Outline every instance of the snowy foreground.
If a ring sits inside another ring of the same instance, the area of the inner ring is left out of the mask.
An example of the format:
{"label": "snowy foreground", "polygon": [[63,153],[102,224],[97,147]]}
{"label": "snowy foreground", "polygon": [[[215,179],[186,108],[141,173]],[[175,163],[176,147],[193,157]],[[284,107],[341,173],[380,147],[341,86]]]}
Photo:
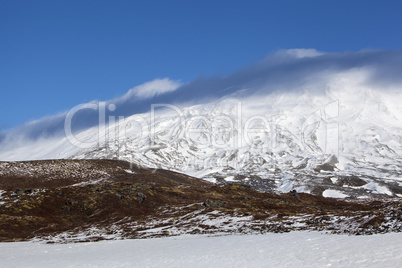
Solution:
{"label": "snowy foreground", "polygon": [[119,240],[87,243],[65,244],[44,244],[28,242],[0,243],[0,267],[398,267],[402,261],[402,233],[394,233],[366,236],[331,235],[314,232],[291,232],[278,234],[272,233],[261,235],[235,235],[215,237],[199,236],[186,236],[137,240]]}

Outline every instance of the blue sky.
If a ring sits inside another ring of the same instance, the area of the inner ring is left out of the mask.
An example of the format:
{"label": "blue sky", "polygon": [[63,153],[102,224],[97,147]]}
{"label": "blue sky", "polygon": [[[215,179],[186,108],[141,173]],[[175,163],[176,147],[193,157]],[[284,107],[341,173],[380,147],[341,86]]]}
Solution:
{"label": "blue sky", "polygon": [[364,49],[401,50],[402,45],[401,20],[402,3],[397,1],[182,1],[93,1],[57,0],[44,1],[0,0],[0,88],[1,92],[0,119],[0,129],[9,129],[30,120],[65,111],[78,104],[94,100],[105,100],[124,95],[130,88],[157,78],[167,78],[188,82],[200,76],[228,75],[255,62],[280,49],[301,48],[311,48],[327,52],[358,51]]}

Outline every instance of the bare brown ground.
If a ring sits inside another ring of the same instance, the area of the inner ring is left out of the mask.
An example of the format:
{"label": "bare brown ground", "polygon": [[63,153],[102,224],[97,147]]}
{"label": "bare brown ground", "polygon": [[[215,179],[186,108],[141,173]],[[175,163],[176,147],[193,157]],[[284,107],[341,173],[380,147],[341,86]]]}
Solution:
{"label": "bare brown ground", "polygon": [[[52,235],[67,231],[91,226],[106,227],[115,224],[122,226],[128,222],[136,222],[176,218],[191,212],[201,210],[205,213],[215,210],[231,215],[251,215],[255,221],[262,221],[275,214],[278,220],[292,216],[312,215],[312,219],[322,218],[326,215],[350,216],[359,216],[363,217],[374,215],[365,224],[367,228],[380,225],[387,220],[384,215],[393,210],[394,220],[401,221],[402,209],[400,199],[359,201],[354,200],[344,201],[300,193],[291,193],[279,195],[257,192],[249,187],[237,184],[216,185],[178,173],[165,170],[154,170],[133,166],[123,161],[101,160],[50,160],[46,161],[13,162],[0,163],[0,188],[3,192],[0,201],[0,241],[17,241]],[[131,228],[125,231],[126,237],[136,237],[136,233],[140,228]]]}

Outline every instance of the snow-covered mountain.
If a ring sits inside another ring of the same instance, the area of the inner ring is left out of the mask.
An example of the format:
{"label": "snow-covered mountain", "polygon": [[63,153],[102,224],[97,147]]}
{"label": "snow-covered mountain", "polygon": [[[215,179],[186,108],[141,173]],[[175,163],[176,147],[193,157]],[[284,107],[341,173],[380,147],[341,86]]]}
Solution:
{"label": "snow-covered mountain", "polygon": [[[350,92],[331,90],[320,96],[315,96],[308,93],[272,94],[264,97],[240,99],[225,99],[217,102],[183,108],[169,107],[161,112],[131,116],[120,122],[107,127],[105,131],[107,139],[103,144],[78,151],[69,157],[81,159],[90,158],[101,158],[122,159],[148,167],[162,167],[212,181],[237,181],[245,182],[261,190],[276,190],[286,192],[293,190],[322,194],[332,197],[364,195],[370,192],[389,195],[400,194],[400,178],[402,171],[402,140],[400,135],[401,113],[392,96],[386,96],[370,89],[353,90]],[[95,136],[96,127],[82,135]]]}
{"label": "snow-covered mountain", "polygon": [[[286,192],[293,190],[312,193],[330,197],[366,197],[372,195],[402,196],[402,109],[399,103],[402,99],[401,82],[392,67],[402,62],[400,53],[389,55],[383,52],[364,52],[347,54],[324,54],[309,50],[291,50],[275,54],[264,61],[228,77],[197,80],[191,83],[182,85],[167,79],[154,81],[133,89],[122,98],[104,102],[96,102],[76,107],[60,117],[30,123],[3,136],[0,151],[0,160],[48,159],[53,158],[96,159],[106,158],[126,160],[146,167],[170,169],[214,182],[242,182],[260,190]],[[30,133],[48,133],[48,135],[36,134],[28,138],[19,134],[25,130]],[[63,126],[62,131],[58,133],[48,126],[59,125],[61,121]],[[89,126],[82,127],[86,119]],[[99,124],[92,124],[94,117]]]}

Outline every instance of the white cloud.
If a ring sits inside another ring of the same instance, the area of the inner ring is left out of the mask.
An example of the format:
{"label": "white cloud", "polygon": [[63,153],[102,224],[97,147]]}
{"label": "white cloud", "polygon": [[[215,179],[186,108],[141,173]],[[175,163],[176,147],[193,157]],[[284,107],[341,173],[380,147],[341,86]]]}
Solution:
{"label": "white cloud", "polygon": [[128,93],[122,98],[128,98],[134,96],[135,96],[141,99],[146,99],[151,98],[155,96],[174,91],[178,88],[180,87],[181,83],[178,81],[174,81],[167,78],[163,78],[165,79],[157,79],[144,83],[133,88],[128,91]]}
{"label": "white cloud", "polygon": [[280,56],[282,55],[291,56],[295,58],[303,58],[320,56],[326,54],[315,49],[288,49],[286,50],[280,50],[274,54]]}

